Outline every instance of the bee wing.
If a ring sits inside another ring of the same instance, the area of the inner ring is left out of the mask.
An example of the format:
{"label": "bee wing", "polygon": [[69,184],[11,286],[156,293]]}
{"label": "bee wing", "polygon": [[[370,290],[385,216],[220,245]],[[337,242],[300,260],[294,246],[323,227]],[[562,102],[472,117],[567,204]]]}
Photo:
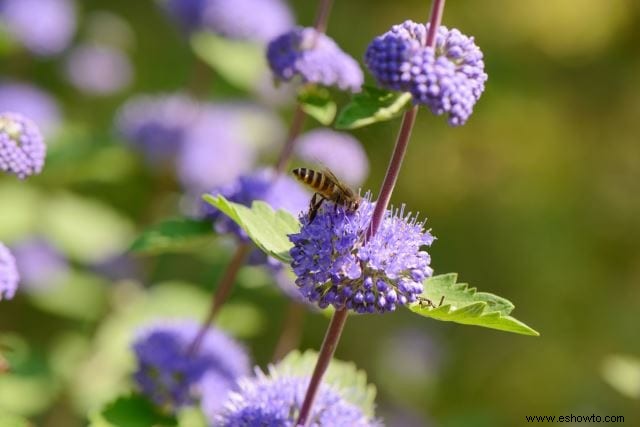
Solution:
{"label": "bee wing", "polygon": [[346,185],[337,177],[335,175],[329,168],[323,166],[320,171],[327,176],[341,191],[347,194],[353,194],[353,191]]}

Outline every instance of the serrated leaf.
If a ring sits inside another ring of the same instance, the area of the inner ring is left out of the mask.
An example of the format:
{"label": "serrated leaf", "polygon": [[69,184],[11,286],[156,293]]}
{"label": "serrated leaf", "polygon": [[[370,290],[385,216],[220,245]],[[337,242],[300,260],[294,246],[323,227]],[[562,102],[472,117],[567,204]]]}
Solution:
{"label": "serrated leaf", "polygon": [[388,121],[402,114],[411,101],[411,93],[404,93],[392,92],[369,86],[364,86],[362,92],[353,95],[352,99],[341,111],[336,121],[335,127],[338,129],[354,129],[370,125],[377,122]]}
{"label": "serrated leaf", "polygon": [[337,109],[336,103],[332,100],[330,92],[326,89],[315,86],[306,86],[299,91],[298,100],[304,112],[315,119],[322,124],[326,126],[330,125],[333,121],[335,117]]}
{"label": "serrated leaf", "polygon": [[299,221],[291,214],[283,210],[274,211],[267,203],[260,201],[254,201],[251,208],[228,201],[222,196],[203,195],[203,199],[221,211],[239,225],[259,248],[269,255],[285,263],[290,263],[291,259],[289,252],[292,245],[287,236],[289,234],[297,233],[300,228]]}
{"label": "serrated leaf", "polygon": [[[363,370],[358,370],[354,363],[332,359],[332,360],[322,381],[331,386],[338,391],[343,398],[362,409],[363,413],[370,417],[374,417],[376,389],[374,385],[368,384],[366,374]],[[318,355],[315,351],[308,350],[302,353],[296,350],[290,353],[273,367],[273,371],[278,375],[283,376],[310,376],[314,369]]]}
{"label": "serrated leaf", "polygon": [[215,70],[227,81],[238,88],[248,90],[255,87],[268,70],[263,46],[243,41],[232,40],[217,36],[207,32],[198,32],[191,37],[191,45],[196,55]]}
{"label": "serrated leaf", "polygon": [[[455,322],[462,324],[479,326],[526,335],[539,336],[538,332],[508,314],[515,308],[511,302],[501,297],[486,292],[477,292],[475,288],[469,288],[467,284],[461,283],[456,283],[457,274],[452,273],[433,277],[425,282],[425,292],[420,296],[432,302],[436,307],[423,303],[418,303],[408,306],[410,310],[420,315],[438,320]],[[442,305],[438,304],[442,301]]]}
{"label": "serrated leaf", "polygon": [[186,218],[173,218],[152,226],[146,230],[134,241],[129,250],[139,254],[157,254],[171,252],[179,252],[201,247],[212,240],[214,236],[212,225],[210,221],[197,220]]}
{"label": "serrated leaf", "polygon": [[100,413],[93,416],[91,426],[100,427],[112,426],[115,427],[167,427],[176,426],[177,422],[175,418],[161,413],[146,399],[141,396],[132,394],[132,395],[120,397],[106,406]]}

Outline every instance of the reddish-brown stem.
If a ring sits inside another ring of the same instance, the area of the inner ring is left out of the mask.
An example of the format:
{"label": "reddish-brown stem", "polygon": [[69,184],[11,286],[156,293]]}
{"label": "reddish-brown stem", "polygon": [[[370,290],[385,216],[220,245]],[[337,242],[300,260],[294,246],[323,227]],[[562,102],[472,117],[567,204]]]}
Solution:
{"label": "reddish-brown stem", "polygon": [[295,426],[306,426],[310,416],[312,407],[318,390],[323,377],[336,350],[340,337],[348,316],[348,309],[341,309],[334,312],[319,353],[317,361],[312,376]]}
{"label": "reddish-brown stem", "polygon": [[395,147],[382,184],[380,194],[376,203],[370,226],[366,238],[368,239],[375,235],[382,221],[385,212],[389,204],[393,190],[395,186],[407,148],[418,111],[418,107],[413,107],[404,114],[401,127],[397,139]]}
{"label": "reddish-brown stem", "polygon": [[[418,107],[414,106],[413,108],[405,112],[391,160],[388,167],[374,211],[369,229],[366,238],[368,239],[376,233],[382,221],[389,204],[407,148],[418,111]],[[434,0],[432,7],[431,12],[426,40],[426,45],[430,47],[435,47],[437,30],[441,24],[445,2],[445,0]]]}
{"label": "reddish-brown stem", "polygon": [[188,92],[195,98],[200,99],[205,99],[209,93],[214,79],[214,73],[211,67],[198,57],[195,57],[187,87]]}
{"label": "reddish-brown stem", "polygon": [[436,37],[437,31],[441,24],[442,20],[445,3],[445,0],[434,0],[431,11],[430,16],[429,23],[429,27],[426,38],[426,46],[431,47],[435,47]]}
{"label": "reddish-brown stem", "polygon": [[276,362],[280,360],[288,353],[292,350],[298,347],[301,335],[305,312],[305,308],[302,304],[292,300],[289,304],[284,322],[283,329],[276,345],[272,359],[272,362]]}
{"label": "reddish-brown stem", "polygon": [[[387,209],[407,148],[417,113],[417,106],[405,112],[394,150],[387,170],[366,237],[367,239],[375,235]],[[322,345],[316,366],[312,375],[296,425],[304,427],[308,421],[313,403],[323,376],[335,351],[347,317],[347,310],[343,309],[335,312],[333,316]],[[435,38],[442,19],[445,0],[434,0],[430,20],[430,29],[427,36],[427,45],[433,47],[435,43]]]}
{"label": "reddish-brown stem", "polygon": [[[252,247],[248,242],[239,246],[221,281],[220,285],[214,294],[210,310],[197,335],[189,347],[188,353],[193,354],[197,351],[210,325],[231,292],[237,274]],[[297,103],[285,144],[277,161],[275,179],[287,168],[292,157],[295,141],[302,131],[306,117],[301,105]],[[205,64],[198,58],[194,68],[194,73],[192,77],[191,93],[197,96],[202,93],[203,83],[214,76],[210,69],[203,70],[201,66]],[[325,32],[333,2],[333,0],[321,0],[318,9],[314,25],[319,32]]]}
{"label": "reddish-brown stem", "polygon": [[321,0],[318,7],[314,24],[314,28],[318,31],[323,33],[326,32],[329,17],[333,4],[333,0]]}
{"label": "reddish-brown stem", "polygon": [[[276,177],[283,173],[287,167],[293,154],[293,150],[295,142],[302,130],[306,116],[299,102],[296,107],[287,139],[276,165]],[[319,3],[314,23],[314,27],[318,32],[322,33],[326,32],[327,26],[333,3],[333,0],[321,0]]]}
{"label": "reddish-brown stem", "polygon": [[235,253],[231,261],[227,267],[217,289],[213,294],[209,311],[198,332],[198,333],[189,347],[188,354],[194,355],[198,350],[211,324],[216,317],[224,303],[225,303],[233,287],[237,273],[242,266],[253,246],[249,243],[241,243],[237,248]]}
{"label": "reddish-brown stem", "polygon": [[276,177],[283,173],[288,166],[292,156],[295,142],[302,131],[306,117],[301,105],[298,102],[293,116],[287,139],[278,159],[276,166]]}

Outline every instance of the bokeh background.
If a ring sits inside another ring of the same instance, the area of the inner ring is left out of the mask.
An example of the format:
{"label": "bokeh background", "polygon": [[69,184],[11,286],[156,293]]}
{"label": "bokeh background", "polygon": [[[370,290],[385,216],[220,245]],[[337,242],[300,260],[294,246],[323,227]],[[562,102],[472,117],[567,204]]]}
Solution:
{"label": "bokeh background", "polygon": [[[419,318],[405,310],[382,316],[354,316],[349,320],[336,357],[355,362],[378,388],[378,413],[390,426],[512,426],[525,424],[525,415],[623,415],[628,426],[640,422],[640,404],[609,385],[602,373],[605,360],[616,353],[640,357],[640,147],[640,3],[630,0],[483,1],[460,0],[447,3],[443,23],[474,36],[483,50],[490,81],[467,126],[453,129],[426,111],[421,111],[392,203],[403,203],[425,216],[438,239],[430,251],[436,273],[458,272],[460,280],[510,299],[516,306],[515,315],[542,333],[538,339]],[[181,211],[181,189],[170,173],[158,173],[114,131],[114,118],[120,106],[135,93],[175,92],[190,87],[200,65],[188,43],[152,0],[77,0],[76,46],[95,36],[95,12],[108,12],[118,17],[113,41],[131,62],[131,81],[121,90],[106,96],[85,93],[69,83],[64,72],[70,50],[42,59],[16,48],[0,32],[0,80],[30,82],[52,95],[60,106],[60,125],[48,132],[49,154],[43,175],[22,183],[9,176],[0,176],[0,240],[15,246],[35,236],[55,246],[70,261],[66,273],[44,289],[25,289],[12,301],[0,302],[0,339],[13,350],[7,355],[14,371],[0,376],[0,407],[29,417],[39,426],[85,426],[86,414],[131,386],[126,376],[134,367],[127,345],[133,326],[152,316],[200,316],[231,252],[229,240],[218,239],[194,253],[135,256],[125,254],[133,239],[146,227]],[[246,267],[218,324],[247,344],[257,365],[269,363],[289,304],[260,268]],[[348,52],[360,60],[370,39],[405,19],[426,21],[430,5],[427,1],[336,0],[327,32]],[[372,170],[363,188],[378,191],[400,122],[396,120],[355,131],[369,155]],[[318,313],[305,317],[300,348],[319,348],[328,319]],[[217,100],[253,97],[216,75],[201,95]],[[290,1],[299,24],[311,25],[315,11],[315,1]],[[286,124],[293,108],[284,105],[278,110]],[[307,129],[320,125],[309,119]]]}

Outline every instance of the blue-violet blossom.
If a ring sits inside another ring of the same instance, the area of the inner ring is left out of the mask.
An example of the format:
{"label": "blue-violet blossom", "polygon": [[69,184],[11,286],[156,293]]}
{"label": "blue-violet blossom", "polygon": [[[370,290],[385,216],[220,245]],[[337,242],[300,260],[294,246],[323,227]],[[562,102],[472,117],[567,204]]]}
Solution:
{"label": "blue-violet blossom", "polygon": [[[256,368],[256,377],[244,378],[239,381],[239,390],[229,394],[229,398],[224,407],[210,422],[210,426],[225,427],[250,427],[257,426],[290,427],[294,426],[307,390],[310,378],[305,376],[282,376],[273,371],[268,376]],[[344,399],[338,391],[325,384],[321,384],[314,404],[309,417],[310,421],[309,426],[316,427],[371,427],[380,425],[377,420],[371,420],[364,414],[360,408]]]}
{"label": "blue-violet blossom", "polygon": [[270,42],[267,49],[267,58],[271,69],[276,79],[283,81],[289,81],[298,76],[305,83],[313,83],[329,87],[335,86],[340,89],[355,92],[359,92],[364,79],[362,71],[357,61],[340,49],[334,40],[313,28],[294,27],[294,29],[279,36]]}
{"label": "blue-violet blossom", "polygon": [[430,255],[420,247],[432,245],[434,238],[413,215],[404,213],[404,206],[394,212],[387,210],[376,234],[364,244],[364,237],[369,226],[374,208],[368,193],[363,199],[357,211],[348,213],[341,207],[329,202],[323,204],[314,220],[310,223],[306,214],[300,216],[302,227],[299,233],[288,235],[294,245],[290,251],[293,271],[297,276],[296,283],[303,295],[311,301],[315,301],[322,308],[332,305],[339,309],[346,308],[361,313],[368,313],[394,311],[397,306],[415,302],[423,290],[423,280],[434,273],[430,266]]}
{"label": "blue-violet blossom", "polygon": [[177,158],[177,175],[184,188],[199,197],[201,193],[232,182],[237,179],[239,175],[247,173],[254,168],[260,152],[272,151],[285,137],[284,125],[278,116],[266,108],[248,102],[225,102],[204,104],[197,123],[190,127]]}
{"label": "blue-violet blossom", "polygon": [[61,112],[56,100],[49,94],[41,89],[29,84],[12,81],[2,81],[0,84],[0,111],[11,111],[30,118],[42,131],[46,135],[53,134],[59,128],[61,121]]}
{"label": "blue-violet blossom", "polygon": [[286,3],[281,0],[165,0],[164,7],[168,14],[184,31],[189,32],[201,30],[208,31],[226,38],[262,43],[266,43],[274,37],[291,28],[294,24],[293,16]]}
{"label": "blue-violet blossom", "polygon": [[225,399],[225,393],[235,387],[237,379],[246,375],[251,371],[247,353],[239,344],[219,330],[211,328],[204,337],[199,349],[195,354],[188,354],[189,346],[198,333],[200,325],[193,321],[160,322],[140,330],[132,346],[137,360],[137,368],[134,378],[140,390],[156,404],[169,410],[175,410],[182,406],[195,403],[201,395],[203,381],[209,375],[215,377],[219,394],[217,398],[221,401]]}
{"label": "blue-violet blossom", "polygon": [[0,301],[4,299],[12,299],[17,289],[19,281],[19,274],[17,268],[16,262],[14,257],[6,246],[0,242]]}
{"label": "blue-violet blossom", "polygon": [[342,180],[349,185],[356,186],[361,185],[367,176],[369,169],[369,162],[365,151],[361,143],[348,133],[334,131],[328,128],[319,128],[308,132],[300,136],[296,142],[295,149],[297,156],[306,162],[317,164],[322,164],[329,168]]}
{"label": "blue-violet blossom", "polygon": [[266,43],[274,37],[294,26],[294,20],[290,10],[286,3],[281,0],[206,0],[202,17],[202,27],[206,29],[227,38]]}
{"label": "blue-violet blossom", "polygon": [[13,113],[0,113],[0,171],[8,172],[13,174],[22,179],[32,175],[40,173],[44,165],[46,153],[46,146],[39,130],[35,124],[29,119],[19,114]]}
{"label": "blue-violet blossom", "polygon": [[173,162],[182,145],[189,130],[198,120],[200,113],[200,106],[196,101],[183,94],[172,94],[170,95],[140,95],[132,98],[121,107],[116,119],[116,126],[119,131],[129,142],[142,151],[146,158],[153,164]]}
{"label": "blue-violet blossom", "polygon": [[22,288],[29,291],[45,291],[63,283],[64,280],[68,277],[69,269],[68,261],[61,252],[45,239],[38,237],[31,237],[12,245],[12,251],[16,260],[17,267],[21,278]]}
{"label": "blue-violet blossom", "polygon": [[91,43],[78,46],[72,50],[66,60],[65,67],[66,78],[72,85],[81,91],[93,95],[109,95],[117,92],[128,86],[132,79],[133,70],[129,59],[121,50],[107,45]]}
{"label": "blue-violet blossom", "polygon": [[464,124],[472,113],[474,105],[482,94],[487,76],[484,70],[483,54],[472,38],[455,29],[448,30],[445,26],[440,26],[437,31],[435,48],[426,47],[426,36],[429,25],[407,21],[402,24],[393,26],[390,31],[374,39],[367,49],[365,56],[365,63],[380,85],[388,89],[412,93],[414,103],[426,106],[436,115],[448,114],[449,125],[456,126]]}
{"label": "blue-violet blossom", "polygon": [[0,5],[0,26],[5,25],[11,35],[33,53],[40,56],[48,56],[55,55],[63,51],[70,43],[76,28],[76,14],[73,0],[1,0]]}
{"label": "blue-violet blossom", "polygon": [[[264,169],[248,175],[241,176],[233,183],[213,190],[210,194],[215,196],[221,195],[229,201],[251,207],[252,202],[260,200],[270,205],[274,210],[283,209],[294,215],[298,214],[308,206],[309,196],[297,182],[287,175],[276,176],[274,170]],[[244,242],[249,240],[247,234],[232,220],[217,209],[207,203],[203,203],[204,215],[213,221],[215,230],[219,233],[233,233]]]}

